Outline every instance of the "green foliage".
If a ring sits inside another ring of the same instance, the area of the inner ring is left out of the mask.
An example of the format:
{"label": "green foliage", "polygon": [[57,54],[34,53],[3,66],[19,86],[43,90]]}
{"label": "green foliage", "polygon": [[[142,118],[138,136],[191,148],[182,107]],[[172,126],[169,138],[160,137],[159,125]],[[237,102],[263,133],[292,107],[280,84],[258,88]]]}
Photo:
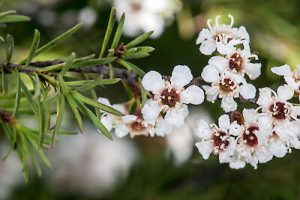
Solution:
{"label": "green foliage", "polygon": [[[112,8],[106,32],[102,43],[102,47],[98,58],[95,58],[95,54],[79,57],[73,52],[66,60],[59,58],[52,61],[34,61],[37,56],[55,47],[60,45],[67,39],[74,35],[80,29],[81,24],[76,25],[44,45],[40,46],[40,42],[41,36],[39,31],[35,29],[30,49],[26,58],[17,64],[11,63],[14,51],[14,39],[12,35],[7,34],[5,42],[6,50],[6,55],[5,62],[1,62],[1,84],[2,92],[0,99],[5,99],[13,102],[12,105],[7,105],[2,108],[0,100],[0,128],[6,135],[11,146],[10,149],[15,150],[18,154],[22,163],[25,180],[28,181],[29,175],[29,161],[35,166],[37,174],[41,175],[40,161],[35,158],[39,157],[46,166],[50,167],[50,164],[43,152],[45,148],[53,147],[55,143],[57,134],[71,134],[61,129],[66,109],[70,108],[80,132],[84,132],[83,121],[83,117],[91,122],[103,134],[108,138],[112,140],[111,134],[102,123],[100,119],[101,112],[110,113],[114,115],[122,116],[124,114],[111,107],[98,102],[95,90],[98,87],[105,87],[115,84],[124,79],[123,84],[128,85],[126,77],[122,77],[122,72],[116,78],[114,71],[121,70],[118,67],[122,66],[140,76],[144,76],[144,71],[127,60],[142,58],[150,55],[154,48],[146,46],[135,47],[151,36],[151,32],[144,34],[126,45],[121,42],[121,36],[125,18],[123,14],[118,24],[117,22],[115,9]],[[23,16],[15,15],[15,11],[0,12],[0,23],[9,22],[25,21],[29,19]],[[37,121],[37,128],[28,127],[22,124],[20,118],[26,114]],[[10,120],[1,115],[1,113],[8,115]],[[145,92],[143,92],[143,103],[145,100]],[[111,41],[110,49],[106,49]],[[138,79],[131,81],[138,83]],[[102,69],[109,68],[109,71]],[[117,29],[114,28],[117,23]]]}

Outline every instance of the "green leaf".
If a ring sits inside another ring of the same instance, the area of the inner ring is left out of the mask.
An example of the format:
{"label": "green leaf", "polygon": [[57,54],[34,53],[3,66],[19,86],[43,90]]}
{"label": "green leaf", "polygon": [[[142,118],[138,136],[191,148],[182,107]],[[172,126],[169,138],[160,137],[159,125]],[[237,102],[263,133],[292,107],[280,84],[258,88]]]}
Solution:
{"label": "green leaf", "polygon": [[32,95],[29,91],[28,89],[21,79],[20,80],[20,85],[23,92],[28,101],[27,101],[30,106],[32,111],[34,112],[37,117],[38,115],[38,110],[37,105],[36,105]]}
{"label": "green leaf", "polygon": [[6,94],[8,87],[7,75],[5,74],[4,69],[4,67],[2,63],[1,70],[1,81],[2,93],[5,94]]}
{"label": "green leaf", "polygon": [[4,23],[19,22],[30,21],[30,18],[26,16],[20,15],[7,15],[0,18],[0,23]]}
{"label": "green leaf", "polygon": [[137,47],[131,48],[126,51],[124,55],[128,54],[139,53],[149,53],[155,50],[155,48],[148,46],[144,46],[142,47]]}
{"label": "green leaf", "polygon": [[60,88],[63,94],[66,95],[69,93],[69,89],[67,85],[65,83],[63,79],[61,74],[59,74],[58,77],[59,82],[60,86]]}
{"label": "green leaf", "polygon": [[122,60],[124,59],[119,59],[117,62],[129,70],[134,72],[138,75],[142,77],[145,75],[145,72],[141,69],[140,68],[133,64],[128,61]]}
{"label": "green leaf", "polygon": [[90,60],[94,58],[95,56],[95,54],[92,54],[87,56],[79,58],[78,58],[74,60],[74,63],[78,63]]}
{"label": "green leaf", "polygon": [[66,97],[66,98],[70,107],[73,112],[75,118],[79,127],[81,134],[83,131],[83,125],[81,117],[76,105],[75,101],[74,100],[70,94],[68,94],[64,96]]}
{"label": "green leaf", "polygon": [[72,68],[76,68],[88,66],[101,65],[102,65],[113,62],[114,61],[118,58],[115,57],[106,57],[108,58],[103,58],[93,59],[89,60],[74,64]]}
{"label": "green leaf", "polygon": [[45,127],[44,112],[44,107],[42,103],[43,102],[38,101],[38,117],[39,115],[38,119],[39,123],[38,122],[39,126],[39,147],[40,149],[43,145],[45,130],[44,132]]}
{"label": "green leaf", "polygon": [[[79,30],[82,25],[82,23],[79,23],[64,33],[54,39],[41,47],[38,49],[36,51],[33,57],[35,57],[48,50],[55,47],[67,39]],[[22,63],[25,61],[20,62]]]}
{"label": "green leaf", "polygon": [[103,111],[119,116],[124,116],[124,114],[117,110],[113,108],[103,104],[99,102],[84,96],[78,92],[76,91],[72,91],[71,93],[72,95],[76,100],[81,102],[92,106],[98,108]]}
{"label": "green leaf", "polygon": [[150,54],[148,53],[130,53],[132,54],[127,54],[125,55],[124,53],[123,58],[124,60],[137,59],[138,59],[150,56]]}
{"label": "green leaf", "polygon": [[144,87],[143,87],[141,78],[139,78],[139,83],[141,94],[142,99],[142,103],[141,107],[143,107],[144,106],[146,101],[147,101],[147,92]]}
{"label": "green leaf", "polygon": [[35,79],[33,81],[34,85],[34,89],[35,93],[34,92],[33,99],[35,100],[39,98],[40,98],[41,92],[41,85],[39,77],[37,73],[34,73]]}
{"label": "green leaf", "polygon": [[124,24],[125,20],[125,14],[123,13],[119,22],[114,38],[112,44],[111,49],[115,49],[117,46],[119,42],[121,37]]}
{"label": "green leaf", "polygon": [[126,46],[128,49],[133,47],[141,43],[147,39],[152,35],[153,31],[151,31],[146,33],[145,33],[141,35],[126,45]]}
{"label": "green leaf", "polygon": [[112,8],[111,11],[108,24],[106,32],[104,38],[101,49],[99,56],[99,58],[102,58],[103,56],[109,41],[114,25],[116,18],[116,9],[114,8]]}
{"label": "green leaf", "polygon": [[12,14],[16,14],[16,11],[14,10],[8,10],[10,11],[5,11],[0,13],[0,18],[1,18],[8,15]]}
{"label": "green leaf", "polygon": [[77,89],[79,91],[83,91],[90,90],[100,85],[101,86],[114,84],[120,81],[122,79],[117,79],[118,78],[114,79],[100,79],[100,80],[98,79],[91,81],[82,86]]}
{"label": "green leaf", "polygon": [[7,34],[6,39],[6,62],[7,64],[10,63],[10,62],[12,58],[14,47],[14,40],[12,36],[13,35]]}
{"label": "green leaf", "polygon": [[111,140],[113,140],[111,135],[109,131],[107,129],[95,115],[83,104],[78,100],[76,102],[81,112],[88,118],[89,118],[89,119],[100,131],[102,133],[108,138]]}
{"label": "green leaf", "polygon": [[60,73],[62,77],[70,68],[71,68],[73,63],[74,63],[74,60],[76,57],[75,53],[73,52],[67,60],[65,65],[63,69],[62,69]]}
{"label": "green leaf", "polygon": [[40,39],[40,34],[38,30],[35,30],[33,41],[31,47],[30,52],[26,60],[25,67],[26,68],[28,67],[34,56],[36,51],[37,51],[39,45]]}
{"label": "green leaf", "polygon": [[57,101],[57,116],[55,126],[53,131],[52,140],[52,148],[54,145],[55,137],[57,133],[58,133],[61,126],[61,125],[63,118],[65,110],[65,99],[64,95],[60,93],[58,98]]}
{"label": "green leaf", "polygon": [[20,103],[21,93],[21,82],[20,84],[21,80],[20,75],[18,70],[15,70],[16,76],[16,87],[17,87],[15,99],[15,103],[13,112],[13,116],[17,116],[15,115],[17,114]]}

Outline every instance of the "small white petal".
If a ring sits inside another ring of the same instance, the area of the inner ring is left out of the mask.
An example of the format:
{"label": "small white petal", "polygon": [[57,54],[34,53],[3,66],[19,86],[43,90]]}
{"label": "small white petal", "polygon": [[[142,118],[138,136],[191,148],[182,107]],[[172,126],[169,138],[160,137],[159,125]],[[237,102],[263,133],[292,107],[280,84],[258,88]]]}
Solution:
{"label": "small white petal", "polygon": [[233,97],[223,97],[223,98],[221,102],[221,106],[225,112],[229,112],[234,111],[237,109],[237,104],[234,99]]}
{"label": "small white petal", "polygon": [[244,84],[239,87],[239,91],[242,97],[246,99],[250,99],[255,98],[256,92],[256,88],[251,84]]}
{"label": "small white petal", "polygon": [[160,118],[157,122],[155,128],[155,134],[158,136],[162,136],[162,137],[169,134],[172,130],[172,126],[166,122],[163,118]]}
{"label": "small white petal", "polygon": [[224,114],[220,116],[218,120],[219,126],[222,130],[228,130],[230,127],[230,120],[229,115]]}
{"label": "small white petal", "polygon": [[187,105],[181,105],[183,106],[178,106],[167,111],[165,118],[166,122],[175,127],[179,127],[183,125],[184,123],[184,121],[188,114],[188,110]]}
{"label": "small white petal", "polygon": [[248,75],[251,80],[253,80],[257,78],[261,75],[261,64],[259,63],[248,63],[245,68],[245,71],[247,75]]}
{"label": "small white petal", "polygon": [[232,160],[229,164],[230,168],[235,169],[240,169],[245,167],[246,165],[247,164],[243,161],[237,160],[233,161]]}
{"label": "small white petal", "polygon": [[211,83],[216,81],[218,80],[220,76],[218,71],[217,68],[211,65],[206,65],[208,66],[204,67],[203,72],[202,70],[201,76],[205,82]]}
{"label": "small white petal", "polygon": [[126,124],[130,123],[136,120],[137,118],[137,116],[133,115],[127,115],[122,117],[122,121]]}
{"label": "small white petal", "polygon": [[243,126],[240,125],[235,121],[231,123],[229,131],[230,135],[235,136],[240,136],[244,131],[244,130]]}
{"label": "small white petal", "polygon": [[286,101],[292,98],[293,98],[294,94],[294,90],[289,86],[288,85],[284,85],[279,87],[278,86],[277,93],[280,100]]}
{"label": "small white petal", "polygon": [[100,97],[99,99],[98,97],[98,102],[105,105],[110,106],[111,106],[111,105],[110,101],[106,98],[104,98]]}
{"label": "small white petal", "polygon": [[223,58],[225,57],[218,56],[214,56],[210,58],[208,62],[209,64],[210,65],[215,66],[219,72],[219,73],[223,73],[225,68],[227,67],[229,63],[228,59]]}
{"label": "small white petal", "polygon": [[181,93],[181,99],[183,103],[188,104],[192,104],[197,105],[201,104],[204,100],[204,94],[203,90],[199,87],[195,85],[192,85],[187,88]]}
{"label": "small white petal", "polygon": [[209,29],[205,28],[204,29],[203,28],[201,32],[200,32],[198,37],[196,41],[196,44],[199,44],[211,37],[211,33]]}
{"label": "small white petal", "polygon": [[201,53],[205,55],[211,55],[216,49],[216,45],[215,41],[205,40],[207,41],[203,41],[200,46],[200,48],[199,48]]}
{"label": "small white petal", "polygon": [[210,138],[212,134],[212,130],[210,129],[209,125],[205,120],[201,119],[199,121],[198,119],[195,130],[195,135],[200,138]]}
{"label": "small white petal", "polygon": [[126,125],[124,124],[119,124],[115,129],[115,135],[120,138],[122,138],[126,136],[129,132],[129,131]]}
{"label": "small white petal", "polygon": [[243,115],[245,122],[246,122],[250,124],[250,123],[254,123],[256,120],[258,115],[257,114],[255,110],[256,109],[243,109]]}
{"label": "small white petal", "polygon": [[220,54],[225,55],[227,55],[231,52],[235,50],[235,47],[233,45],[229,44],[224,44],[221,42],[217,42],[217,50]]}
{"label": "small white petal", "polygon": [[269,145],[270,152],[276,157],[281,158],[285,156],[287,152],[287,148],[285,144],[279,139],[275,140],[272,140]]}
{"label": "small white petal", "polygon": [[299,89],[299,85],[298,84],[292,76],[284,76],[285,81],[288,85],[289,86],[295,90],[298,90]]}
{"label": "small white petal", "polygon": [[238,34],[242,37],[241,38],[245,40],[249,43],[250,42],[250,38],[248,33],[245,27],[244,26],[240,26],[238,30]]}
{"label": "small white petal", "polygon": [[204,91],[205,89],[206,95],[207,101],[208,101],[212,102],[216,100],[219,94],[219,91],[217,87],[215,87],[203,86]]}
{"label": "small white petal", "polygon": [[272,96],[272,90],[269,88],[262,88],[260,89],[259,90],[259,97],[257,101],[257,104],[262,106],[266,106],[265,107],[270,105],[273,101]]}
{"label": "small white petal", "polygon": [[285,65],[278,67],[272,67],[271,70],[273,73],[281,76],[287,76],[291,75],[292,72],[290,66],[285,64]]}
{"label": "small white petal", "polygon": [[208,159],[213,150],[213,145],[211,141],[201,141],[203,142],[198,142],[195,144],[198,149],[199,152],[205,160]]}
{"label": "small white petal", "polygon": [[142,84],[144,88],[148,91],[150,91],[157,94],[158,93],[165,87],[165,83],[163,79],[162,78],[161,74],[155,71],[149,71],[149,72],[145,74],[142,80]]}
{"label": "small white petal", "polygon": [[113,127],[114,122],[113,118],[109,115],[105,116],[102,116],[100,122],[101,120],[101,123],[105,126],[108,131],[111,131]]}
{"label": "small white petal", "polygon": [[186,85],[190,83],[190,82],[193,78],[190,68],[184,65],[178,65],[174,67],[171,78],[170,77],[171,85],[174,87],[179,90],[180,90]]}
{"label": "small white petal", "polygon": [[162,110],[162,107],[159,102],[151,100],[148,100],[145,104],[141,111],[145,120],[146,121],[151,122],[156,121],[159,115]]}

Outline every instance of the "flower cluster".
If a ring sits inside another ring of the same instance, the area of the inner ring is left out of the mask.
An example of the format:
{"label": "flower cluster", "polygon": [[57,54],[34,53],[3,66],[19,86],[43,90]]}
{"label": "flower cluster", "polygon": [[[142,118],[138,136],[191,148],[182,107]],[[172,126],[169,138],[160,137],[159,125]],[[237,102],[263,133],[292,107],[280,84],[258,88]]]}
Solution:
{"label": "flower cluster", "polygon": [[190,70],[187,66],[178,65],[174,67],[171,78],[163,78],[162,75],[155,71],[150,71],[143,77],[142,84],[145,89],[149,92],[150,99],[146,102],[142,109],[137,109],[134,115],[129,114],[125,105],[111,105],[107,99],[99,98],[98,101],[106,105],[110,106],[126,115],[122,117],[103,112],[101,119],[102,122],[109,131],[115,128],[115,133],[117,137],[123,137],[130,133],[131,138],[137,135],[164,136],[172,131],[174,127],[181,127],[189,113],[187,104],[200,105],[204,99],[204,93],[201,88],[191,83],[193,77]]}
{"label": "flower cluster", "polygon": [[[211,86],[203,86],[207,96],[207,100],[213,102],[218,98],[222,99],[221,106],[225,112],[229,112],[229,114],[225,114],[220,117],[218,126],[214,124],[210,125],[202,119],[198,120],[195,130],[195,134],[201,140],[195,144],[203,158],[207,159],[211,153],[218,155],[220,163],[229,163],[231,168],[242,168],[248,163],[257,168],[257,163],[264,163],[269,161],[274,157],[283,157],[294,148],[299,150],[300,146],[300,107],[289,102],[294,96],[299,97],[300,85],[300,71],[298,66],[298,71],[294,71],[287,65],[272,68],[272,72],[278,75],[283,76],[287,84],[278,87],[277,92],[267,87],[259,89],[259,93],[256,97],[256,88],[251,84],[247,83],[246,78],[253,80],[259,77],[261,73],[261,64],[253,61],[258,60],[257,56],[251,53],[249,43],[249,36],[244,27],[237,28],[233,28],[233,17],[229,16],[231,19],[231,25],[219,25],[219,17],[216,17],[215,26],[211,27],[211,20],[208,20],[209,29],[202,30],[197,41],[200,46],[200,51],[206,55],[210,55],[217,50],[218,55],[211,57],[207,66],[203,69],[202,76],[203,80],[211,84]],[[257,105],[257,109],[243,109],[242,113],[237,111],[238,107],[235,98],[245,100],[249,100]]]}
{"label": "flower cluster", "polygon": [[[218,155],[220,163],[228,163],[231,168],[243,168],[247,163],[257,168],[258,163],[266,163],[274,157],[282,158],[293,149],[300,149],[300,105],[291,103],[294,96],[300,100],[300,65],[295,72],[287,65],[272,68],[272,72],[285,78],[286,84],[279,86],[276,92],[268,87],[257,89],[247,81],[257,79],[261,74],[261,65],[258,61],[257,55],[251,53],[249,36],[244,26],[237,28],[233,27],[234,18],[230,15],[231,25],[219,24],[220,16],[216,17],[214,26],[208,19],[208,29],[203,29],[200,33],[196,43],[200,45],[200,52],[206,55],[214,55],[208,60],[208,65],[204,67],[201,76],[194,78],[189,67],[182,65],[175,66],[170,76],[163,76],[155,71],[150,71],[143,76],[140,86],[144,94],[147,98],[142,106],[139,102],[133,115],[127,105],[111,105],[107,99],[100,98],[99,102],[113,107],[123,113],[122,117],[103,112],[101,120],[110,132],[113,128],[117,137],[123,137],[129,134],[132,138],[137,135],[154,136],[165,136],[183,126],[189,113],[188,104],[200,105],[206,97],[207,101],[212,102],[221,99],[221,107],[226,113],[219,117],[218,124],[208,124],[204,119],[198,119],[194,128],[195,134],[199,141],[195,144],[204,159],[208,159],[211,154]],[[245,109],[239,111],[237,100],[248,101],[256,105],[256,109]]]}
{"label": "flower cluster", "polygon": [[220,15],[216,17],[214,26],[211,25],[211,19],[207,22],[209,29],[204,29],[201,31],[197,40],[197,44],[200,44],[200,52],[206,55],[210,55],[217,50],[218,54],[210,58],[207,66],[205,66],[201,75],[204,81],[211,84],[210,86],[204,86],[208,101],[213,102],[218,98],[222,99],[221,106],[226,113],[237,109],[237,102],[233,99],[241,97],[245,99],[251,99],[255,97],[256,89],[252,84],[247,83],[245,76],[246,74],[249,79],[253,80],[260,76],[261,72],[261,63],[253,63],[252,61],[258,59],[257,55],[251,53],[249,43],[249,36],[246,30],[243,26],[239,28],[233,28],[234,18],[229,14],[231,21],[230,25],[219,24]]}
{"label": "flower cluster", "polygon": [[124,34],[131,36],[137,36],[138,34],[150,31],[154,31],[152,37],[156,38],[160,36],[163,31],[165,26],[174,19],[174,15],[181,10],[181,1],[177,0],[113,0],[113,6],[116,7],[118,17],[121,17],[122,13],[126,13],[126,19],[124,26]]}

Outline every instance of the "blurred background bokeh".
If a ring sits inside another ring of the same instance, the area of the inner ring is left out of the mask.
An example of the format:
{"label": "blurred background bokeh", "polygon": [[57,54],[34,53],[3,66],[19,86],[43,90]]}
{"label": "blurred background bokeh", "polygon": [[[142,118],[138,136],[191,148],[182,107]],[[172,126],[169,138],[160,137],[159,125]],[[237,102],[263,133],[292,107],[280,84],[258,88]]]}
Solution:
{"label": "blurred background bokeh", "polygon": [[[226,165],[221,165],[215,156],[205,162],[195,148],[192,132],[194,119],[203,118],[214,122],[222,112],[217,104],[206,103],[198,108],[191,108],[191,114],[185,126],[175,131],[166,138],[137,137],[133,139],[115,139],[112,143],[87,124],[84,134],[61,137],[55,148],[47,151],[53,166],[50,172],[47,168],[42,178],[37,177],[33,174],[29,183],[25,184],[22,176],[20,162],[13,153],[5,162],[0,162],[0,199],[38,200],[57,199],[205,199],[300,199],[300,153],[295,151],[280,160],[276,158],[265,164],[259,165],[257,171],[249,166],[240,170],[232,170]],[[149,21],[142,21],[147,25],[136,31],[129,31],[123,37],[124,42],[129,41],[138,32],[142,32],[144,28],[157,28],[159,33],[144,43],[156,49],[150,57],[135,61],[146,71],[152,69],[168,75],[176,64],[187,64],[195,75],[199,75],[209,58],[201,55],[195,42],[200,30],[206,26],[206,20],[220,14],[222,22],[230,22],[226,15],[233,14],[236,26],[244,25],[250,34],[252,51],[257,53],[263,66],[261,77],[253,83],[259,87],[268,86],[275,87],[283,81],[270,73],[270,66],[278,66],[286,63],[293,66],[300,63],[300,0],[247,1],[241,0],[190,0],[174,1],[176,5],[161,4],[153,0],[153,9],[162,5],[164,13],[163,17],[153,20],[147,16]],[[1,8],[2,10],[13,9],[31,18],[31,22],[12,24],[0,29],[1,33],[11,33],[15,39],[16,53],[14,61],[24,57],[29,49],[35,27],[41,31],[41,44],[48,41],[80,21],[84,22],[83,28],[73,37],[57,48],[37,59],[44,60],[66,57],[73,51],[82,56],[98,52],[102,41],[112,5],[122,8],[129,0],[6,0]],[[126,95],[122,93],[120,86],[106,88],[101,88],[97,91],[99,96],[110,98],[113,103],[126,102]],[[128,13],[128,26],[143,25],[140,19],[136,19]],[[1,135],[0,153],[1,157],[6,153],[8,147]],[[72,116],[68,116],[64,123],[65,127],[73,128]],[[252,105],[242,104],[248,108]]]}

